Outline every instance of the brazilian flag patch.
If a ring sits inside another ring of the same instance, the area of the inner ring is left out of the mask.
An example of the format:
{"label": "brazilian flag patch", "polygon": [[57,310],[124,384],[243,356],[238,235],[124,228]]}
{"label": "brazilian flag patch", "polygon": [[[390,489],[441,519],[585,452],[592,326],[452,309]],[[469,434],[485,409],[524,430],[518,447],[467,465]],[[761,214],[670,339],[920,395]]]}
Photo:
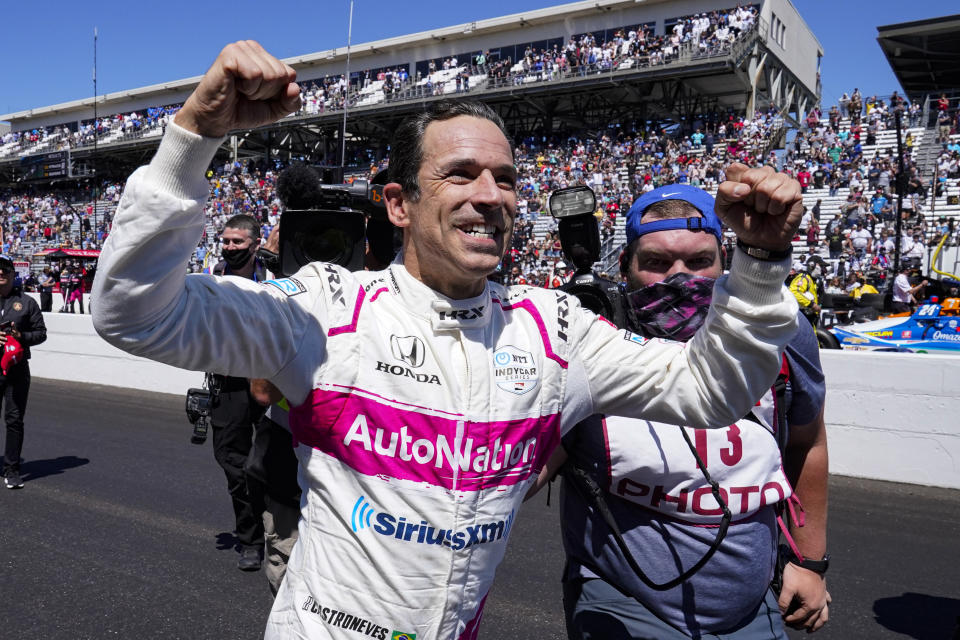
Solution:
{"label": "brazilian flag patch", "polygon": [[416,633],[410,633],[397,631],[393,631],[391,636],[391,640],[416,640]]}

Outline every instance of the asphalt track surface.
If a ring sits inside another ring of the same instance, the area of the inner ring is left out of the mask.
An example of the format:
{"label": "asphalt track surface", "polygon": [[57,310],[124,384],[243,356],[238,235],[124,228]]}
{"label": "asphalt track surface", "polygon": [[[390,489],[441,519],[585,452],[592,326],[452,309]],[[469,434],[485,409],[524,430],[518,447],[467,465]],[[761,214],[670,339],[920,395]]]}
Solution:
{"label": "asphalt track surface", "polygon": [[[191,445],[181,397],[35,379],[27,413],[23,473],[27,487],[20,491],[0,490],[0,639],[252,639],[261,637],[271,598],[263,574],[237,571],[231,515],[224,479],[209,446]],[[829,624],[813,637],[820,639],[901,638],[935,640],[952,639],[960,609],[960,491],[834,477],[831,481],[829,543],[832,560],[828,582],[833,599]],[[562,566],[556,504],[547,507],[544,493],[528,503],[513,530],[509,550],[487,605],[480,637],[540,640],[564,638],[558,577]]]}

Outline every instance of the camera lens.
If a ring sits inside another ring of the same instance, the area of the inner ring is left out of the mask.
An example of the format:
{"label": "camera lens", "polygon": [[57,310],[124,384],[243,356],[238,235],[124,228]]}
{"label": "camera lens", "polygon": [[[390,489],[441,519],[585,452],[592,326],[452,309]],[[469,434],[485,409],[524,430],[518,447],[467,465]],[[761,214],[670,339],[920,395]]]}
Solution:
{"label": "camera lens", "polygon": [[346,264],[350,259],[353,247],[353,242],[342,229],[326,228],[321,230],[314,230],[299,232],[294,235],[294,242],[308,262],[319,261],[340,264]]}

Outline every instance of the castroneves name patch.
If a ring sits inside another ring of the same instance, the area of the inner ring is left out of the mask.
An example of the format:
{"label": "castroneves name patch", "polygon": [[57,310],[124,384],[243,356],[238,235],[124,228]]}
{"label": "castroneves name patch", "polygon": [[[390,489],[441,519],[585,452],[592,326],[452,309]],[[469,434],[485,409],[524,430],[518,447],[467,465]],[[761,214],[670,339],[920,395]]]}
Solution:
{"label": "castroneves name patch", "polygon": [[392,630],[387,627],[377,624],[368,619],[353,614],[347,613],[332,607],[324,606],[312,596],[308,596],[301,607],[302,610],[316,615],[325,623],[330,626],[352,631],[377,640],[387,640],[386,634]]}
{"label": "castroneves name patch", "polygon": [[274,286],[288,296],[294,296],[306,292],[305,286],[298,280],[294,278],[284,278],[282,279],[275,279],[266,281],[264,284]]}
{"label": "castroneves name patch", "polygon": [[517,395],[523,395],[534,389],[539,381],[539,370],[536,362],[531,352],[525,351],[512,346],[504,346],[493,353],[494,377],[499,388]]}

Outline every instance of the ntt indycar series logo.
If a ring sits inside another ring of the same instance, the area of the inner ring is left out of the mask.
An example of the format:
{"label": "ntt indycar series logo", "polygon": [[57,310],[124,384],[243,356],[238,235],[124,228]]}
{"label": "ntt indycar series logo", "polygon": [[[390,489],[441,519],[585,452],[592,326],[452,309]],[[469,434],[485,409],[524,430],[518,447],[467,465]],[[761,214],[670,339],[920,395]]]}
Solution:
{"label": "ntt indycar series logo", "polygon": [[493,354],[494,370],[494,378],[498,387],[502,390],[518,395],[526,394],[537,386],[540,376],[536,362],[531,352],[519,349],[511,345],[500,348]]}
{"label": "ntt indycar series logo", "polygon": [[466,527],[461,530],[456,530],[438,527],[422,519],[418,522],[377,509],[364,496],[360,496],[352,509],[351,524],[354,532],[372,531],[377,534],[410,543],[446,546],[457,551],[479,544],[494,542],[506,538],[509,534],[515,515],[513,509],[505,519]]}

